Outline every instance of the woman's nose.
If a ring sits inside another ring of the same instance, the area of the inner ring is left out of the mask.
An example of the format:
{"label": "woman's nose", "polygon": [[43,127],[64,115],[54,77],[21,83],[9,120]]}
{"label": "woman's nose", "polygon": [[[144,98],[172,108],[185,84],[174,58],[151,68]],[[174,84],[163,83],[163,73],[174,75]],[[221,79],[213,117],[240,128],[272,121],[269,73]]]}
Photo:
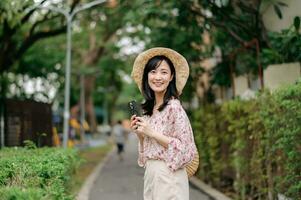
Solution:
{"label": "woman's nose", "polygon": [[156,73],[155,75],[155,79],[158,80],[160,80],[162,77],[160,73]]}
{"label": "woman's nose", "polygon": [[157,76],[156,75],[155,80],[159,80],[157,81],[162,80],[162,77],[161,76]]}

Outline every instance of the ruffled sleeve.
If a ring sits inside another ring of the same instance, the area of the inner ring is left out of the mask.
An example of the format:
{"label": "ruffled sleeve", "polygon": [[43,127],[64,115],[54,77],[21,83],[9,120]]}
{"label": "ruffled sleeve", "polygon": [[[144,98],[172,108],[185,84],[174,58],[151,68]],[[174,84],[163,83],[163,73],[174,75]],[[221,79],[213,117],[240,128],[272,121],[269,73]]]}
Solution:
{"label": "ruffled sleeve", "polygon": [[192,129],[188,118],[183,108],[178,100],[174,100],[171,106],[170,110],[170,114],[172,121],[173,131],[171,139],[168,145],[168,147],[165,160],[170,170],[175,171],[178,169],[184,167],[188,163],[193,160],[194,156],[196,152],[196,147],[194,142]]}

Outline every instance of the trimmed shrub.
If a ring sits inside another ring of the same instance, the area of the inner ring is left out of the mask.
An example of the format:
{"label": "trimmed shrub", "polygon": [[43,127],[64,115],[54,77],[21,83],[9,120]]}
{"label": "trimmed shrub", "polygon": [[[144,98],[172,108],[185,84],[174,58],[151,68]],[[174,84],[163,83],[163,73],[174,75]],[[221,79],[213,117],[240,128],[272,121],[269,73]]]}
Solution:
{"label": "trimmed shrub", "polygon": [[301,86],[301,82],[297,84],[285,87],[278,90],[273,93],[266,91],[260,94],[255,100],[245,101],[237,99],[218,105],[207,105],[193,112],[193,125],[196,143],[198,147],[200,156],[200,163],[198,175],[201,179],[237,199],[276,199],[278,194],[283,194],[293,199],[298,199],[301,195]]}
{"label": "trimmed shrub", "polygon": [[27,148],[6,148],[0,151],[0,195],[2,199],[73,199],[74,197],[68,193],[68,187],[71,176],[79,165],[79,161],[77,153],[74,149],[48,148],[29,149]]}

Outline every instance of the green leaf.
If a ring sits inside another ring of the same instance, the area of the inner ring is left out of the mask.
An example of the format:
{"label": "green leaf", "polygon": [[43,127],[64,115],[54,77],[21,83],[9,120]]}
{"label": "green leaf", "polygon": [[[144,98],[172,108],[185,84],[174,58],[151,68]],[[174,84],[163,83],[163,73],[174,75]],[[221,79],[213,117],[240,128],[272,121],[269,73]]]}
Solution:
{"label": "green leaf", "polygon": [[277,2],[277,4],[284,7],[288,7],[288,5],[286,3],[282,2]]}
{"label": "green leaf", "polygon": [[294,26],[297,32],[299,31],[300,25],[300,17],[298,16],[297,15],[294,19]]}
{"label": "green leaf", "polygon": [[277,5],[275,5],[273,6],[276,13],[279,18],[282,19],[282,13],[280,9]]}

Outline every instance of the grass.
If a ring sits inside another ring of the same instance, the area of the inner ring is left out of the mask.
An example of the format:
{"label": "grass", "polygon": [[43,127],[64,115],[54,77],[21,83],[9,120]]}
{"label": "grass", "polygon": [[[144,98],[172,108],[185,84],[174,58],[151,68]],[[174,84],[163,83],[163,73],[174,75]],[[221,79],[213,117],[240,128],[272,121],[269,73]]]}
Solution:
{"label": "grass", "polygon": [[104,159],[108,152],[112,149],[112,146],[113,145],[109,144],[104,146],[98,147],[89,148],[84,150],[79,151],[79,155],[80,157],[83,161],[76,173],[72,178],[72,182],[70,187],[70,192],[75,195],[78,193],[85,180],[90,174],[100,161]]}

